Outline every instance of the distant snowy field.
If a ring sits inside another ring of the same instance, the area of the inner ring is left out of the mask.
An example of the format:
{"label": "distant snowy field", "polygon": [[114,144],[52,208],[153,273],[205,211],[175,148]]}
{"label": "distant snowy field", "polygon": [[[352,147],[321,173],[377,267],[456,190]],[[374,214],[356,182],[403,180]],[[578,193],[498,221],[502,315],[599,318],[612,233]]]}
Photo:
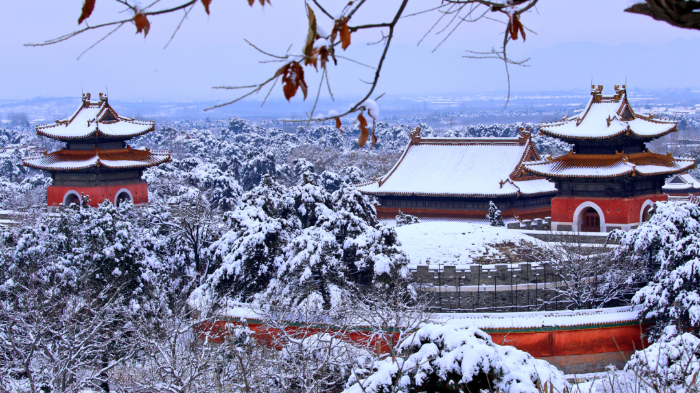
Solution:
{"label": "distant snowy field", "polygon": [[541,247],[546,247],[546,243],[515,231],[499,227],[461,222],[423,222],[423,223],[408,225],[396,228],[401,247],[411,260],[411,265],[430,264],[469,265],[483,258],[497,260],[504,258],[504,247],[515,254],[519,248],[523,250]]}

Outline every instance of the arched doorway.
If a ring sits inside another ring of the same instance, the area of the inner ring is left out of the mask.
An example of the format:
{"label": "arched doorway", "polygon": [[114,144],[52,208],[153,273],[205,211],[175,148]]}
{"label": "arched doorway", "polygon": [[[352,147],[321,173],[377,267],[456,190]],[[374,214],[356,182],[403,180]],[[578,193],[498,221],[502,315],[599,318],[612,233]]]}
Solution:
{"label": "arched doorway", "polygon": [[131,201],[131,196],[128,192],[124,191],[123,191],[119,193],[115,199],[116,205],[118,206],[125,202]]}
{"label": "arched doorway", "polygon": [[75,192],[74,191],[66,194],[64,198],[64,204],[65,206],[69,206],[72,204],[80,205],[80,199],[79,195]]}
{"label": "arched doorway", "polygon": [[643,208],[641,216],[641,222],[646,222],[650,220],[653,214],[652,209],[652,205],[647,205],[643,207]]}
{"label": "arched doorway", "polygon": [[600,217],[597,211],[594,208],[590,207],[582,212],[581,219],[581,232],[600,232]]}

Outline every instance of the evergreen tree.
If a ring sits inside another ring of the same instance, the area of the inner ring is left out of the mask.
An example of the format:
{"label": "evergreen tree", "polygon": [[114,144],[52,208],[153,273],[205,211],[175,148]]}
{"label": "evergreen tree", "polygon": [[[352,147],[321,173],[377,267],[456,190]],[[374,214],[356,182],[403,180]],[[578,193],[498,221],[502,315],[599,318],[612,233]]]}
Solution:
{"label": "evergreen tree", "polygon": [[651,220],[641,224],[637,229],[621,234],[620,247],[617,251],[617,258],[632,257],[640,258],[653,275],[649,283],[637,292],[633,299],[633,303],[641,305],[640,318],[658,321],[652,331],[652,338],[660,338],[666,327],[681,328],[673,330],[679,333],[690,330],[696,335],[700,334],[700,206],[687,202],[656,202]]}
{"label": "evergreen tree", "polygon": [[399,208],[399,214],[395,217],[396,222],[396,226],[399,227],[412,224],[419,223],[420,221],[418,218],[412,215],[407,214],[403,213]]}
{"label": "evergreen tree", "polygon": [[355,190],[343,187],[332,193],[314,182],[316,177],[307,172],[300,185],[287,188],[277,183],[269,176],[265,176],[260,185],[244,195],[241,205],[234,211],[227,213],[229,230],[211,246],[216,258],[204,283],[194,292],[193,299],[219,299],[237,301],[248,301],[263,293],[281,295],[293,306],[304,304],[330,308],[341,299],[343,292],[364,285],[379,285],[390,282],[396,277],[405,275],[407,258],[398,248],[398,240],[394,230],[379,224],[374,209],[365,196]]}
{"label": "evergreen tree", "polygon": [[486,216],[491,226],[503,227],[505,224],[501,215],[501,211],[497,207],[493,201],[489,201],[489,212]]}

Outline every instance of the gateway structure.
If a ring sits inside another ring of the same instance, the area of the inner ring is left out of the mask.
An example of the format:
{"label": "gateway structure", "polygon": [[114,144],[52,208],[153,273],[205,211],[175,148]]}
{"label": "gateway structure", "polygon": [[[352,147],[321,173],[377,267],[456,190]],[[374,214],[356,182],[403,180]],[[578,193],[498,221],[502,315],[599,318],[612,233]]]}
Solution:
{"label": "gateway structure", "polygon": [[627,99],[625,86],[615,85],[615,95],[602,95],[603,85],[592,86],[591,96],[587,105],[581,113],[573,117],[565,117],[562,121],[544,124],[539,128],[543,134],[558,138],[574,146],[568,154],[523,165],[527,173],[546,177],[555,183],[559,194],[551,200],[552,229],[563,231],[604,232],[616,229],[631,230],[649,218],[649,212],[654,202],[667,200],[668,196],[662,192],[666,177],[694,168],[694,160],[690,158],[675,158],[670,155],[652,153],[646,148],[645,143],[677,130],[675,122],[657,119],[652,115],[642,116],[634,113]]}
{"label": "gateway structure", "polygon": [[700,196],[700,181],[690,173],[683,173],[671,176],[666,182],[663,188],[664,193],[668,195],[670,200],[682,201],[695,200]]}
{"label": "gateway structure", "polygon": [[400,211],[421,217],[458,218],[473,220],[484,220],[489,208],[489,202],[493,201],[502,212],[504,218],[543,218],[550,215],[550,200],[557,193],[553,183],[541,177],[523,172],[523,163],[541,160],[530,138],[530,133],[521,131],[521,136],[512,138],[431,138],[421,137],[419,127],[410,134],[411,141],[395,166],[381,178],[358,186],[360,192],[378,197],[377,213],[380,218],[394,218]]}
{"label": "gateway structure", "polygon": [[83,94],[81,106],[69,118],[50,124],[36,126],[37,134],[65,142],[66,146],[58,151],[23,158],[23,165],[50,172],[54,183],[47,188],[47,201],[49,206],[68,205],[72,203],[79,203],[81,195],[89,196],[89,206],[96,206],[106,200],[118,204],[124,201],[131,201],[135,204],[148,203],[148,192],[147,185],[141,178],[144,169],[169,161],[171,153],[137,149],[125,144],[127,140],[154,130],[154,122],[136,120],[119,116],[109,104],[107,97],[100,92],[98,101],[90,101],[90,93]]}

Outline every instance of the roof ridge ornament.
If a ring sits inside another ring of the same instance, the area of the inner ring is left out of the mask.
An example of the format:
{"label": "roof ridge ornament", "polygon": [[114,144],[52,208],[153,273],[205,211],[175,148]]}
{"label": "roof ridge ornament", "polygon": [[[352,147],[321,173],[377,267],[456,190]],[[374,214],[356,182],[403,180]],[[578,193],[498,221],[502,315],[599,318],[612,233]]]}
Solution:
{"label": "roof ridge ornament", "polygon": [[411,132],[409,136],[410,136],[411,142],[413,144],[420,144],[421,140],[421,136],[420,132],[421,130],[420,126],[417,126],[414,131]]}

